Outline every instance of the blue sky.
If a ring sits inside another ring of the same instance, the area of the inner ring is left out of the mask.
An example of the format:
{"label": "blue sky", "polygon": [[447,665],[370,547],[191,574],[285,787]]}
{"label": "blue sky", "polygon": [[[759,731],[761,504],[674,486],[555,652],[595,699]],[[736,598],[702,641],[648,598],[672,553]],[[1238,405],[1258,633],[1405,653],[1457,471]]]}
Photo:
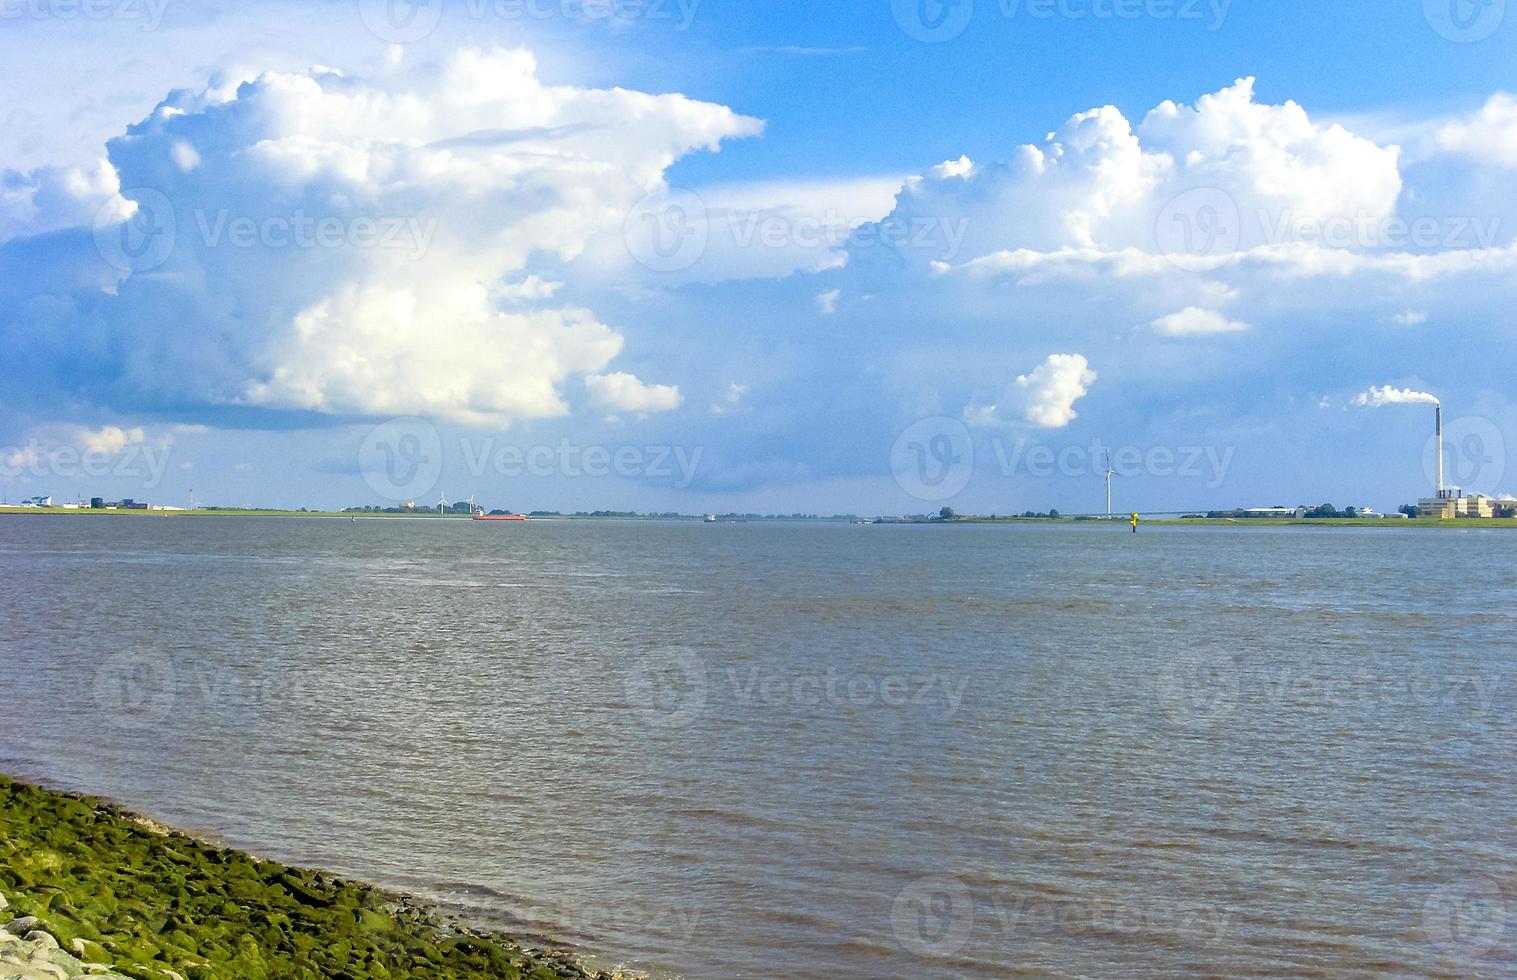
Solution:
{"label": "blue sky", "polygon": [[1321,501],[1391,509],[1431,489],[1431,397],[1446,406],[1450,480],[1477,492],[1517,492],[1511,299],[1517,232],[1516,22],[1501,0],[1339,5],[1172,0],[875,0],[845,4],[719,0],[510,0],[199,3],[188,0],[0,0],[0,492],[12,500],[42,493],[239,504],[332,506],[469,496],[507,508],[861,512],[1097,510],[1105,505],[1101,466],[1113,452],[1119,509],[1166,510]]}

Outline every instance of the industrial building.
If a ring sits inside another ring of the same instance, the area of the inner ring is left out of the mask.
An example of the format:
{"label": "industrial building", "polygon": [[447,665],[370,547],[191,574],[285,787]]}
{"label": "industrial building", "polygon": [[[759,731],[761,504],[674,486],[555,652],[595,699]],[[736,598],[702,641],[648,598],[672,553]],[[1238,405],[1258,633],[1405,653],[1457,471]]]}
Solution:
{"label": "industrial building", "polygon": [[1483,494],[1465,496],[1459,488],[1446,488],[1444,484],[1443,431],[1441,404],[1435,407],[1436,463],[1436,496],[1419,499],[1417,507],[1418,516],[1442,519],[1489,519],[1501,517],[1517,517],[1517,498],[1493,498]]}

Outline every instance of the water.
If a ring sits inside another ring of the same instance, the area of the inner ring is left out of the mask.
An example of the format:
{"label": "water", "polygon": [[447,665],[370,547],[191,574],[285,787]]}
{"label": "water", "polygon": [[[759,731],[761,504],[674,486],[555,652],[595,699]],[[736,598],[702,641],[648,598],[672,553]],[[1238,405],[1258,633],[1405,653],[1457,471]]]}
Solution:
{"label": "water", "polygon": [[0,519],[0,771],[94,792],[258,853],[401,887],[484,923],[557,938],[659,976],[1339,975],[1350,971],[1451,976],[1517,974],[1516,533],[1419,529],[1188,529],[1087,526],[951,527],[414,522],[28,517]]}

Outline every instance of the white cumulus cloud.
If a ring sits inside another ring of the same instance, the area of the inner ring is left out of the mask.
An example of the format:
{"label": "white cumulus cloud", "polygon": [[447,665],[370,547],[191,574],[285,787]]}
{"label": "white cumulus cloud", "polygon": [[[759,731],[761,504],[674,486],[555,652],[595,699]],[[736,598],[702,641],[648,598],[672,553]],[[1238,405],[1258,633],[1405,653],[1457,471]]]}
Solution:
{"label": "white cumulus cloud", "polygon": [[1161,317],[1153,321],[1151,326],[1159,334],[1172,337],[1189,336],[1199,336],[1243,332],[1249,330],[1249,324],[1231,319],[1216,311],[1194,307],[1187,307],[1181,311]]}
{"label": "white cumulus cloud", "polygon": [[[98,365],[118,390],[191,402],[351,415],[419,414],[480,424],[561,415],[568,410],[562,387],[574,375],[605,375],[624,339],[589,310],[566,306],[515,313],[501,304],[550,301],[557,287],[528,268],[540,256],[562,264],[577,257],[593,237],[619,231],[631,206],[664,184],[664,170],[682,156],[762,131],[760,121],[682,95],[545,85],[528,50],[461,49],[439,66],[400,67],[373,80],[325,69],[264,73],[233,90],[180,91],[109,149],[127,199],[169,201],[173,248],[157,267],[123,273],[118,296],[88,328],[106,336],[73,338],[93,351],[128,350],[121,363]],[[657,407],[670,397],[656,386],[647,397]]]}
{"label": "white cumulus cloud", "polygon": [[1443,152],[1466,157],[1479,163],[1490,164],[1508,168],[1517,168],[1517,97],[1506,93],[1496,93],[1490,97],[1481,109],[1448,122],[1438,130],[1435,141]]}
{"label": "white cumulus cloud", "polygon": [[584,380],[593,405],[612,410],[646,414],[670,411],[678,408],[682,402],[682,397],[677,386],[646,384],[633,375],[625,372],[619,372],[603,375],[589,375]]}
{"label": "white cumulus cloud", "polygon": [[1042,428],[1063,428],[1079,417],[1074,408],[1075,402],[1082,398],[1097,379],[1097,375],[1082,354],[1053,354],[1031,372],[1018,376],[996,404],[969,407],[965,418],[976,424],[1014,424],[1019,422]]}
{"label": "white cumulus cloud", "polygon": [[83,451],[98,454],[114,454],[130,446],[141,445],[147,441],[147,433],[140,427],[123,428],[113,425],[107,425],[98,429],[74,428],[72,441],[76,447]]}

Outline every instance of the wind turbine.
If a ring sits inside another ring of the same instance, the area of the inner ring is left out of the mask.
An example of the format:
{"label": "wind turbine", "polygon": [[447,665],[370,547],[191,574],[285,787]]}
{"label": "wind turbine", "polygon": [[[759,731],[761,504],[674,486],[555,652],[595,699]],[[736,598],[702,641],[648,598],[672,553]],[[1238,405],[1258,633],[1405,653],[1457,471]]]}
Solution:
{"label": "wind turbine", "polygon": [[1106,505],[1106,517],[1109,521],[1113,517],[1112,506],[1112,477],[1115,473],[1112,463],[1110,453],[1108,450],[1105,454]]}
{"label": "wind turbine", "polygon": [[444,494],[440,494],[439,500],[437,504],[439,516],[444,510],[449,504]]}
{"label": "wind turbine", "polygon": [[472,516],[476,513],[475,496],[472,494],[466,499],[469,507],[469,512]]}

